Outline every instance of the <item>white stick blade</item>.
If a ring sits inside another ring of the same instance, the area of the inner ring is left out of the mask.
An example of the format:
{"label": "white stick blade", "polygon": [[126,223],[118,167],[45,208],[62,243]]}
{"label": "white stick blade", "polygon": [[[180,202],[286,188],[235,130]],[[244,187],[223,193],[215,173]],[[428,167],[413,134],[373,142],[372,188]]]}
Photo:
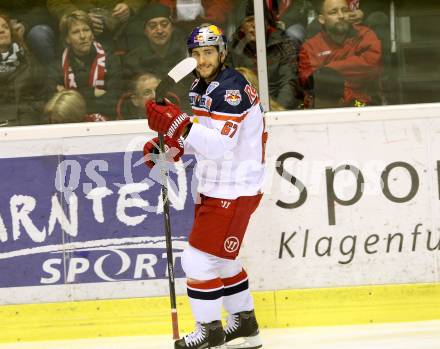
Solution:
{"label": "white stick blade", "polygon": [[183,60],[174,67],[168,74],[173,80],[177,83],[182,79],[189,74],[196,68],[197,64],[197,63],[196,59],[192,57],[188,57]]}

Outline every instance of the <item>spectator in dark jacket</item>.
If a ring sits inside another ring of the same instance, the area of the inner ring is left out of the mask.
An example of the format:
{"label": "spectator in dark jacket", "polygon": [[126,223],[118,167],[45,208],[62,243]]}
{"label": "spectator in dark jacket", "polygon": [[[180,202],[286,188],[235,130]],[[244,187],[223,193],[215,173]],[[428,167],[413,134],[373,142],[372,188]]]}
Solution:
{"label": "spectator in dark jacket", "polygon": [[309,11],[314,8],[309,0],[264,0],[269,11],[276,21],[277,27],[285,31],[287,35],[293,42],[298,51],[306,36],[306,29],[308,22]]}
{"label": "spectator in dark jacket", "polygon": [[13,126],[37,124],[41,123],[39,110],[41,110],[43,96],[41,95],[42,89],[39,85],[41,81],[40,71],[30,55],[22,39],[13,29],[12,23],[6,15],[0,13],[0,126]]}
{"label": "spectator in dark jacket", "polygon": [[58,63],[52,68],[49,81],[50,90],[54,93],[66,89],[74,89],[81,93],[85,99],[87,104],[87,114],[99,113],[111,118],[115,116],[116,112],[116,104],[121,91],[121,82],[122,78],[121,69],[119,58],[114,56],[103,49],[99,42],[95,41],[90,18],[86,12],[79,10],[63,17],[60,22],[60,33],[65,42],[66,47]]}
{"label": "spectator in dark jacket", "polygon": [[[186,41],[186,37],[179,31],[175,29],[170,17],[170,9],[163,5],[155,4],[146,8],[143,13],[145,38],[140,46],[130,52],[124,59],[124,76],[127,81],[132,81],[134,77],[144,73],[152,73],[160,79],[163,79],[171,69],[180,61],[187,56],[186,46],[181,43]],[[181,100],[187,100],[187,92],[192,81],[192,77],[186,77],[179,85],[174,92],[178,95]]]}
{"label": "spectator in dark jacket", "polygon": [[[266,48],[269,89],[270,96],[283,107],[287,109],[293,109],[297,107],[297,64],[295,47],[290,39],[286,36],[284,32],[271,25],[270,21],[266,21]],[[253,16],[248,16],[233,35],[229,49],[228,63],[235,67],[247,67],[257,73],[257,58],[256,47],[255,24]]]}
{"label": "spectator in dark jacket", "polygon": [[187,55],[185,45],[181,45],[184,41],[184,37],[180,32],[176,31],[170,17],[170,8],[159,4],[155,4],[146,8],[141,15],[143,15],[144,39],[140,46],[131,51],[124,59],[124,69],[125,73],[130,79],[134,76],[144,72],[149,72],[153,73],[159,77],[166,75],[171,68]]}

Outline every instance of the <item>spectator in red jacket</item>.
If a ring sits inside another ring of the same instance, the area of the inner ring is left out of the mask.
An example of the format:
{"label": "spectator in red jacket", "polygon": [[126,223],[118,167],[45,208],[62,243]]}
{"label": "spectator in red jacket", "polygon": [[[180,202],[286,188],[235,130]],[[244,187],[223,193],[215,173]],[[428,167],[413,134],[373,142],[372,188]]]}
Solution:
{"label": "spectator in red jacket", "polygon": [[375,33],[366,26],[352,24],[349,20],[350,10],[346,0],[321,0],[318,9],[318,20],[322,28],[320,32],[305,42],[300,53],[300,67],[299,72],[300,82],[305,91],[305,107],[313,107],[313,74],[323,67],[335,70],[345,78],[344,88],[344,106],[359,106],[381,104],[381,91],[379,79],[381,70],[381,61],[382,53],[381,44]]}

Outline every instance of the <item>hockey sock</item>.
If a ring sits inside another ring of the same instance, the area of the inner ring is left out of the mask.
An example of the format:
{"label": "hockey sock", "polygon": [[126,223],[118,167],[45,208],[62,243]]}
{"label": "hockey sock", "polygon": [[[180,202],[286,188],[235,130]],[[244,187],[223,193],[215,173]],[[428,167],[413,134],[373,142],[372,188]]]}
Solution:
{"label": "hockey sock", "polygon": [[197,322],[208,323],[217,320],[221,320],[221,312],[224,290],[223,284],[220,278],[210,280],[196,283],[188,281],[187,284],[187,292],[194,317]]}
{"label": "hockey sock", "polygon": [[248,277],[246,272],[243,268],[242,271],[233,277],[221,279],[224,285],[224,295],[223,304],[226,311],[232,314],[244,311],[249,311],[254,309],[253,299],[249,288]]}

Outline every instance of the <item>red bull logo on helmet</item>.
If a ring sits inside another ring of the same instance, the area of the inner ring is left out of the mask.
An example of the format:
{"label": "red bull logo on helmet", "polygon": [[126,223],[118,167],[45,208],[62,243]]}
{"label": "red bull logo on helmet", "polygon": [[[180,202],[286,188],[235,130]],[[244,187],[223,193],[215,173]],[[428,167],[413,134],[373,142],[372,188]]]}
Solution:
{"label": "red bull logo on helmet", "polygon": [[194,41],[194,42],[203,43],[204,41],[204,36],[203,34],[199,34],[195,36]]}

